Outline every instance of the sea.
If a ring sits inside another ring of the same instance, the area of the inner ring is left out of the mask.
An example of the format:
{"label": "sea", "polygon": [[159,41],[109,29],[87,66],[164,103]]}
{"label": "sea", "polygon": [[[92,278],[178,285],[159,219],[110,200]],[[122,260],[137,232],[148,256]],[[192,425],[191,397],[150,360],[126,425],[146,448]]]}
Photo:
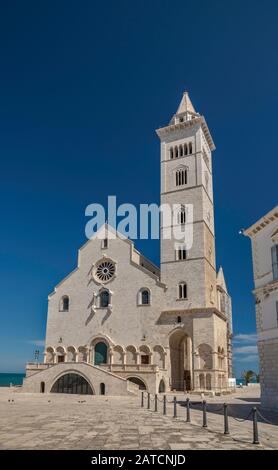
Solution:
{"label": "sea", "polygon": [[22,385],[25,374],[23,373],[0,373],[0,387],[7,387],[11,385],[9,384],[18,385]]}
{"label": "sea", "polygon": [[[6,387],[11,385],[9,384],[18,385],[22,385],[25,374],[23,373],[0,373],[0,387]],[[238,385],[240,384],[244,384],[244,380],[241,378],[237,378],[236,380],[236,384]],[[255,380],[251,380],[251,382],[255,383]]]}

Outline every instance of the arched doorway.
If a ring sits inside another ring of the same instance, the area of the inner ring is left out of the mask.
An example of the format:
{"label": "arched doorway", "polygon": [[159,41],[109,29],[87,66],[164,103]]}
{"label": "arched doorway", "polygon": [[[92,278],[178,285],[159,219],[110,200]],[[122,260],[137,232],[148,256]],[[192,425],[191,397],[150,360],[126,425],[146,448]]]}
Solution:
{"label": "arched doorway", "polygon": [[159,393],[165,393],[165,383],[163,379],[162,378],[159,384]]}
{"label": "arched doorway", "polygon": [[136,377],[130,377],[126,380],[128,380],[133,383],[134,383],[139,386],[139,390],[146,390],[146,386],[145,384],[140,378]]}
{"label": "arched doorway", "polygon": [[102,342],[98,342],[95,346],[94,355],[94,364],[97,365],[106,364],[107,362],[107,347],[106,343]]}
{"label": "arched doorway", "polygon": [[189,337],[185,334],[183,330],[177,329],[170,337],[169,342],[170,350],[171,372],[171,385],[172,389],[179,390],[191,390],[191,341]]}
{"label": "arched doorway", "polygon": [[52,387],[51,392],[54,393],[82,394],[88,394],[92,395],[93,391],[90,385],[86,379],[80,375],[75,373],[68,373],[63,375],[56,381]]}

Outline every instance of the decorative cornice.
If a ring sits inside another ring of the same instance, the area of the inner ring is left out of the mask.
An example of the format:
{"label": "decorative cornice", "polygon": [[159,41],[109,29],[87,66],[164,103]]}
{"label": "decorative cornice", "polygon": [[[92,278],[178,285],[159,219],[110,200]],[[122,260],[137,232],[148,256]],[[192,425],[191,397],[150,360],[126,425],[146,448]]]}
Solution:
{"label": "decorative cornice", "polygon": [[248,236],[251,238],[267,226],[272,223],[276,221],[278,221],[278,206],[276,206],[269,212],[255,223],[248,228],[243,231],[244,236]]}
{"label": "decorative cornice", "polygon": [[181,314],[179,313],[187,314],[204,313],[211,314],[215,314],[226,322],[228,321],[226,316],[215,307],[202,307],[204,308],[177,309],[170,309],[164,310],[163,309],[162,314]]}
{"label": "decorative cornice", "polygon": [[208,143],[211,151],[215,150],[215,146],[204,116],[200,116],[188,121],[187,121],[180,122],[176,124],[171,124],[165,127],[160,128],[156,130],[157,135],[161,138],[165,137],[171,133],[184,129],[192,127],[196,124],[200,124],[205,136]]}
{"label": "decorative cornice", "polygon": [[254,295],[259,297],[262,296],[269,294],[274,291],[278,290],[278,280],[276,280],[271,282],[261,287],[255,288],[252,292]]}

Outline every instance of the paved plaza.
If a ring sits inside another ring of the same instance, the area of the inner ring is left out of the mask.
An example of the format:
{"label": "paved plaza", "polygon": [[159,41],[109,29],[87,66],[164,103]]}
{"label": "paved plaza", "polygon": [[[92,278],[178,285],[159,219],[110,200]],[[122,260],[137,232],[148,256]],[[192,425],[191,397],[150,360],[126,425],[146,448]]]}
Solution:
{"label": "paved plaza", "polygon": [[[240,391],[235,396],[208,398],[208,408],[213,411],[208,413],[208,429],[201,428],[202,411],[194,409],[191,413],[192,423],[185,423],[185,395],[178,395],[177,420],[172,417],[173,405],[167,402],[167,415],[163,417],[161,401],[157,413],[140,407],[140,397],[117,397],[46,394],[29,394],[0,387],[0,449],[89,449],[93,450],[112,449],[176,450],[199,449],[276,449],[278,445],[278,425],[259,423],[260,446],[252,444],[252,421],[239,422],[229,418],[231,436],[223,436],[223,416],[217,413],[219,406],[224,400],[230,403],[230,413],[239,419],[245,417],[253,405],[259,406],[258,389]],[[264,416],[278,424],[278,415],[264,411]],[[191,396],[192,400],[197,401],[201,397]],[[173,396],[169,395],[166,400],[171,402]],[[151,409],[155,408],[152,400]]]}

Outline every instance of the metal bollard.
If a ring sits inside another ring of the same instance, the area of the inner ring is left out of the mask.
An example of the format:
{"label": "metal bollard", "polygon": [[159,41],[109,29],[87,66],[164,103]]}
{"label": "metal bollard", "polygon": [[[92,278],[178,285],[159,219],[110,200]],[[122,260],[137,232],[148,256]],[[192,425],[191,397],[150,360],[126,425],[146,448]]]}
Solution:
{"label": "metal bollard", "polygon": [[156,393],[155,396],[155,407],[154,411],[157,412],[158,408],[157,409],[158,405],[158,397]]}
{"label": "metal bollard", "polygon": [[144,393],[142,390],[141,395],[141,407],[144,407]]}
{"label": "metal bollard", "polygon": [[186,400],[186,422],[191,422],[190,415],[190,401],[188,397]]}
{"label": "metal bollard", "polygon": [[203,403],[203,427],[207,427],[207,421],[206,406],[206,402],[205,400],[201,403]]}
{"label": "metal bollard", "polygon": [[150,409],[150,393],[148,393],[147,409]]}
{"label": "metal bollard", "polygon": [[173,401],[174,406],[174,410],[173,417],[176,418],[177,418],[177,399],[175,395]]}
{"label": "metal bollard", "polygon": [[253,420],[253,444],[260,444],[259,440],[258,431],[257,413],[257,408],[255,407],[252,408]]}
{"label": "metal bollard", "polygon": [[166,415],[166,395],[164,395],[163,400],[163,414]]}
{"label": "metal bollard", "polygon": [[224,434],[227,435],[231,433],[229,433],[228,416],[228,406],[225,402],[224,405]]}

